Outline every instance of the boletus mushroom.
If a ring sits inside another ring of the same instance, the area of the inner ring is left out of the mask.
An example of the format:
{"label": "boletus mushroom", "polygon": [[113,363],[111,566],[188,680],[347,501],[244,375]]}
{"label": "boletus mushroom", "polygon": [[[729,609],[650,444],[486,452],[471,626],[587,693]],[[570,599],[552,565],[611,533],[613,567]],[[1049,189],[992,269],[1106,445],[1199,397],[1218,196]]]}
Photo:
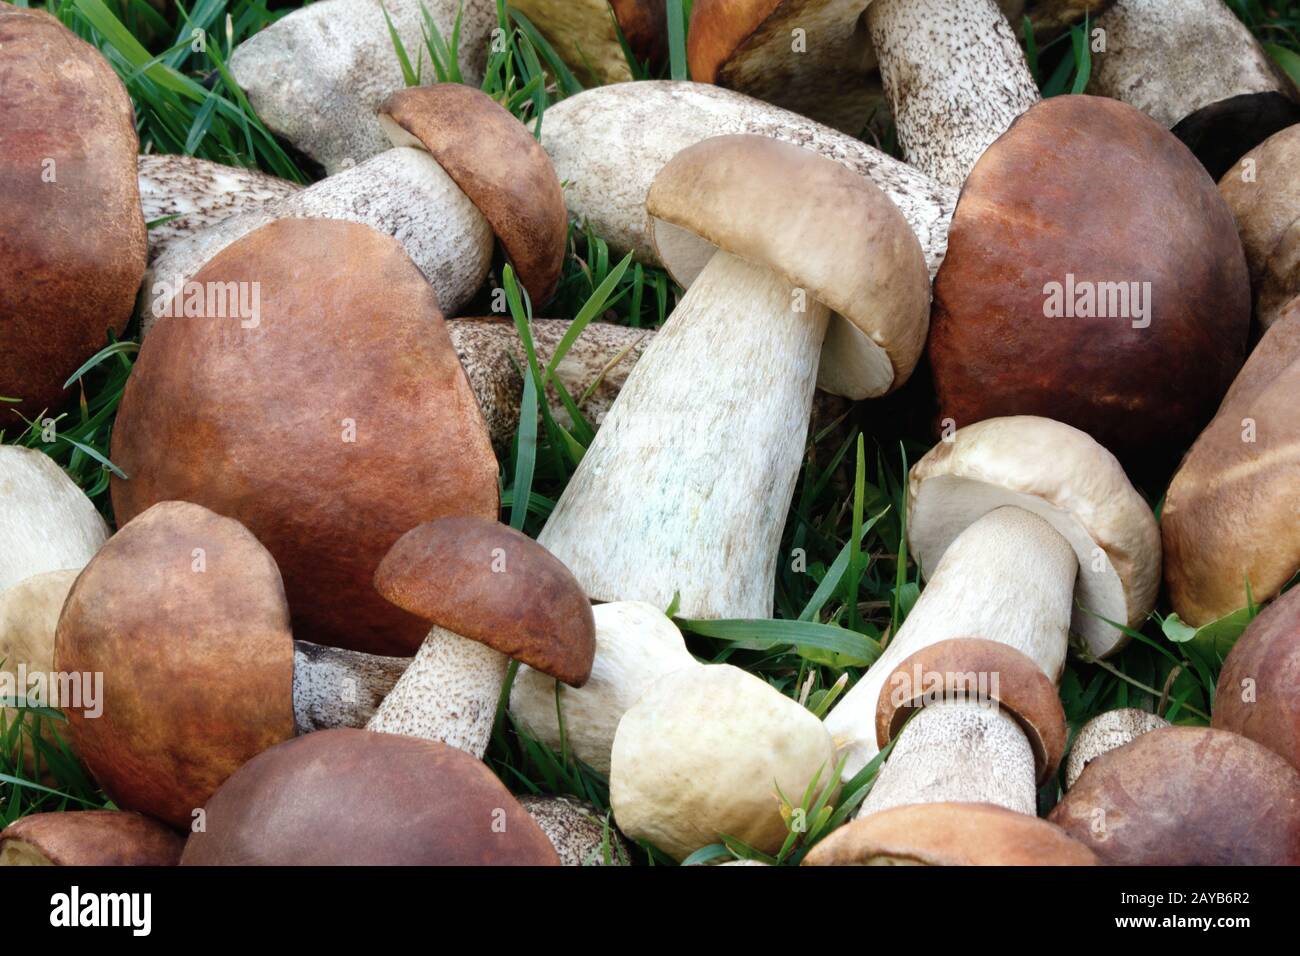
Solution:
{"label": "boletus mushroom", "polygon": [[141,811],[183,828],[223,779],[255,754],[297,733],[333,726],[360,726],[367,721],[403,671],[407,661],[294,642],[281,578],[272,557],[243,525],[189,502],[171,501],[155,505],[122,527],[89,563],[73,585],[58,620],[53,668],[61,674],[102,676],[102,692],[93,707],[61,700],[76,754],[120,807]]}
{"label": "boletus mushroom", "polygon": [[635,79],[623,44],[638,64],[649,68],[652,73],[667,59],[667,14],[664,0],[512,0],[510,7],[528,18],[564,61],[583,81],[596,86]]}
{"label": "boletus mushroom", "polygon": [[600,814],[591,804],[570,796],[527,795],[519,798],[519,802],[543,831],[554,846],[563,866],[626,866],[631,864],[631,848],[605,815]]}
{"label": "boletus mushroom", "polygon": [[465,82],[477,86],[487,62],[489,36],[498,25],[496,0],[322,0],[288,13],[238,45],[229,55],[229,70],[266,126],[333,174],[357,164],[386,149],[388,145],[376,121],[376,108],[392,93],[403,88],[405,80],[389,24],[400,39],[412,64],[423,57],[423,82],[434,81],[425,46],[426,23],[431,23],[448,43],[456,30],[463,59],[459,65]]}
{"label": "boletus mushroom", "polygon": [[1048,818],[1074,838],[1092,849],[1103,863],[1114,865],[1300,865],[1300,773],[1282,758],[1256,742],[1231,732],[1201,727],[1172,726],[1152,731],[1093,760]]}
{"label": "boletus mushroom", "polygon": [[118,522],[126,522],[159,501],[188,500],[240,521],[271,552],[282,573],[297,636],[315,643],[385,654],[412,654],[428,631],[423,621],[386,602],[373,588],[373,571],[398,537],[422,522],[454,513],[494,518],[498,511],[497,466],[485,425],[453,349],[434,292],[397,241],[359,224],[334,220],[285,219],[264,226],[223,250],[193,278],[203,289],[257,290],[257,315],[250,319],[205,307],[200,317],[162,318],[145,341],[124,394],[113,432],[112,457],[129,478],[114,477],[112,491]]}
{"label": "boletus mushroom", "polygon": [[138,813],[107,810],[38,813],[21,818],[0,832],[0,866],[173,866],[179,863],[184,843],[182,838],[162,824]]}
{"label": "boletus mushroom", "polygon": [[1245,357],[1250,311],[1249,280],[1232,216],[1206,172],[1175,137],[1131,106],[1097,97],[1059,95],[1026,111],[979,159],[965,185],[949,232],[947,257],[937,276],[928,355],[938,396],[939,417],[962,425],[1002,415],[1040,415],[1087,431],[1123,461],[1170,465],[1209,418]]}
{"label": "boletus mushroom", "polygon": [[1300,121],[1300,109],[1294,84],[1229,6],[1219,0],[1118,0],[1095,20],[1094,30],[1105,44],[1093,47],[1088,91],[1122,100],[1146,113],[1186,143],[1216,179],[1243,154],[1280,129]]}
{"label": "boletus mushroom", "polygon": [[761,135],[715,137],[684,150],[663,167],[646,202],[658,255],[688,291],[633,370],[538,539],[570,568],[593,600],[643,600],[665,608],[678,592],[684,617],[770,617],[780,539],[803,454],[815,383],[853,399],[883,395],[907,381],[923,349],[930,296],[923,252],[897,207],[871,182],[822,155]]}
{"label": "boletus mushroom", "polygon": [[447,743],[481,758],[486,751],[510,657],[577,688],[583,686],[591,672],[595,643],[594,619],[588,599],[569,570],[543,547],[513,528],[480,517],[447,517],[418,526],[397,539],[375,572],[375,590],[395,605],[431,624],[431,629],[410,664],[367,725],[370,730],[415,736]]}
{"label": "boletus mushroom", "polygon": [[21,425],[18,414],[29,418],[65,403],[64,383],[83,362],[124,330],[145,268],[146,234],[136,178],[137,139],[132,102],[114,70],[99,52],[46,12],[7,5],[0,7],[0,148],[0,398],[15,399],[0,427]]}
{"label": "boletus mushroom", "polygon": [[234,773],[207,802],[202,829],[196,828],[186,842],[181,865],[368,866],[559,865],[558,854],[543,830],[484,764],[458,749],[433,741],[353,729],[335,729],[295,738],[259,754]]}
{"label": "boletus mushroom", "polygon": [[[829,713],[825,723],[848,758],[845,773],[852,776],[872,758],[894,731],[881,736],[877,711],[892,689],[889,680],[909,656],[942,642],[971,638],[1005,645],[1032,661],[1052,685],[1060,678],[1072,633],[1097,658],[1117,652],[1127,640],[1118,626],[1140,626],[1154,606],[1160,578],[1160,541],[1154,516],[1113,455],[1080,430],[1048,419],[1024,416],[985,420],[958,430],[916,462],[909,475],[907,525],[910,550],[927,582],[917,602],[878,660]],[[909,721],[889,763],[912,748],[906,738],[931,739],[938,749],[961,748],[962,761],[1008,797],[1009,808],[1033,813],[1036,776],[1052,763],[1031,752],[1022,709],[1019,723],[1001,709],[941,699]],[[960,779],[937,771],[928,799],[945,800],[943,787],[967,785]],[[1032,674],[1017,682],[1008,673],[1001,693],[1032,691]],[[1015,772],[994,754],[1018,754]],[[946,765],[936,756],[935,771]]]}
{"label": "boletus mushroom", "polygon": [[1073,787],[1087,765],[1100,756],[1127,744],[1143,734],[1169,725],[1168,721],[1156,714],[1136,708],[1121,708],[1102,713],[1089,721],[1082,727],[1072,743],[1066,760],[1064,785],[1067,790]]}

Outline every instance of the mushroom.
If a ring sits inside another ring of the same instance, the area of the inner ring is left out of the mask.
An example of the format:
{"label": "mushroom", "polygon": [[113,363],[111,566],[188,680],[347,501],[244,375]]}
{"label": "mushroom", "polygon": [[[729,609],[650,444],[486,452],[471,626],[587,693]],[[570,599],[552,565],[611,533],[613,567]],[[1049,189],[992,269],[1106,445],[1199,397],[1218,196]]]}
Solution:
{"label": "mushroom", "polygon": [[141,811],[183,828],[220,782],[252,756],[288,737],[320,727],[362,725],[395,683],[407,661],[294,643],[280,575],[271,556],[244,526],[192,503],[160,502],[121,528],[75,580],[57,623],[53,670],[65,675],[94,675],[103,682],[93,709],[82,701],[61,701],[76,752],[118,806]]}
{"label": "mushroom", "polygon": [[181,865],[370,866],[560,865],[556,851],[541,828],[484,764],[459,750],[437,742],[353,729],[335,729],[296,738],[266,750],[237,770],[209,800],[204,810],[204,826],[189,835]]}
{"label": "mushroom", "polygon": [[1255,295],[1255,314],[1265,330],[1277,321],[1300,292],[1300,178],[1294,173],[1300,162],[1300,123],[1275,134],[1246,154],[1222,176],[1218,186],[1235,218],[1245,253]]}
{"label": "mushroom", "polygon": [[1295,86],[1231,9],[1219,0],[1118,0],[1095,20],[1094,31],[1105,37],[1104,48],[1092,50],[1089,92],[1119,99],[1143,111],[1186,143],[1216,179],[1244,153],[1280,129],[1300,121],[1300,113]]}
{"label": "mushroom", "polygon": [[1127,744],[1143,734],[1169,725],[1168,721],[1158,715],[1135,708],[1122,708],[1105,712],[1093,718],[1084,725],[1071,745],[1065,767],[1065,790],[1072,788],[1088,764],[1100,756]]}
{"label": "mushroom", "polygon": [[[1006,645],[1032,660],[1052,684],[1061,677],[1071,633],[1097,658],[1116,653],[1127,640],[1118,626],[1140,626],[1154,606],[1160,578],[1159,533],[1152,513],[1113,456],[1082,431],[1052,420],[1025,416],[991,419],[960,429],[914,464],[908,480],[907,526],[910,551],[928,581],[920,597],[880,657],[826,717],[826,725],[847,757],[845,775],[855,774],[880,751],[877,710],[892,688],[888,680],[905,660],[918,651],[951,639],[976,637]],[[1001,753],[1019,753],[1019,773],[995,781],[1002,791],[1014,786],[1015,806],[1032,813],[1035,766],[1018,724],[979,704],[951,702],[925,708],[907,727],[893,754],[908,751],[907,739],[929,727],[951,726],[951,737],[940,749],[977,748],[963,759],[978,767],[979,748],[987,746]],[[963,784],[938,776],[939,787]],[[1051,761],[1037,760],[1039,776]]]}
{"label": "mushroom", "polygon": [[175,242],[240,213],[265,206],[293,194],[301,188],[297,184],[254,170],[231,166],[185,155],[167,154],[147,154],[138,157],[138,184],[145,223],[157,223],[148,229],[148,258],[151,263]]}
{"label": "mushroom", "polygon": [[1268,748],[1236,734],[1204,727],[1171,726],[1146,733],[1132,742],[1094,759],[1048,818],[1094,851],[1104,864],[1175,866],[1216,865],[1300,865],[1300,773]]}
{"label": "mushroom", "polygon": [[66,403],[64,383],[83,362],[125,329],[145,265],[146,235],[136,180],[137,141],[132,103],[120,79],[100,53],[46,12],[7,5],[0,7],[0,90],[0,242],[0,398],[17,399],[17,405],[6,404],[2,428]]}
{"label": "mushroom", "polygon": [[1169,486],[1162,511],[1161,528],[1166,557],[1165,580],[1172,606],[1182,619],[1197,627],[1245,607],[1249,598],[1262,602],[1275,597],[1300,568],[1300,524],[1295,490],[1300,486],[1300,409],[1295,398],[1300,392],[1300,312],[1299,308],[1275,323],[1258,343],[1214,417],[1187,454]]}
{"label": "mushroom", "polygon": [[380,124],[396,148],[281,199],[222,221],[173,245],[152,264],[140,301],[142,329],[147,336],[162,309],[176,297],[205,263],[241,238],[272,221],[291,218],[329,218],[360,222],[397,238],[438,295],[438,301],[449,314],[457,310],[477,292],[490,269],[494,231],[536,306],[547,301],[556,287],[565,255],[567,225],[562,192],[545,152],[517,120],[485,94],[457,83],[398,91],[380,106]]}
{"label": "mushroom", "polygon": [[809,711],[752,674],[730,665],[716,664],[679,669],[654,682],[619,721],[611,756],[610,801],[618,828],[632,840],[645,840],[679,861],[726,834],[764,853],[777,853],[790,832],[782,812],[781,795],[797,803],[816,780],[821,791],[834,790],[834,746],[821,721]]}
{"label": "mushroom", "polygon": [[665,61],[667,54],[667,14],[664,0],[511,0],[511,8],[527,17],[565,62],[583,80],[597,86],[634,79],[620,36],[638,63],[647,64],[653,70]]}
{"label": "mushroom", "polygon": [[[509,711],[527,733],[557,752],[562,748],[606,777],[610,774],[610,755],[619,720],[655,680],[677,670],[699,665],[687,650],[679,629],[657,608],[645,602],[627,601],[595,605],[593,609],[595,650],[589,681],[580,688],[559,687],[555,679],[528,666],[520,666],[511,689]],[[561,740],[560,716],[565,731]]]}
{"label": "mushroom", "polygon": [[1214,703],[1212,727],[1240,734],[1278,753],[1294,767],[1300,770],[1300,696],[1295,692],[1300,683],[1300,592],[1300,588],[1287,592],[1251,622],[1227,656],[1219,677]]}
{"label": "mushroom", "polygon": [[[454,319],[447,323],[451,339],[484,415],[494,446],[507,447],[518,429],[526,356],[514,323],[499,317]],[[650,329],[624,327],[604,322],[592,322],[583,329],[555,370],[556,376],[592,426],[600,426],[632,367],[637,363],[654,334]],[[529,326],[539,364],[545,367],[571,324],[566,320],[534,319]],[[566,409],[562,408],[553,383],[546,388],[558,422],[566,427],[573,426]]]}
{"label": "mushroom", "polygon": [[129,478],[113,477],[112,496],[119,522],[126,522],[160,500],[187,500],[242,522],[271,553],[280,568],[298,636],[315,643],[393,655],[414,653],[428,629],[424,622],[384,601],[373,589],[374,570],[398,536],[424,521],[454,513],[493,518],[498,513],[497,465],[481,415],[449,339],[434,292],[396,240],[361,225],[344,221],[287,219],[265,225],[222,251],[194,277],[203,289],[256,289],[259,303],[256,321],[208,313],[202,318],[164,318],[146,339],[127,385],[113,430],[112,457]]}
{"label": "mushroom", "polygon": [[414,736],[444,742],[481,758],[487,749],[510,657],[575,687],[582,687],[591,673],[595,637],[592,611],[584,592],[566,567],[536,542],[511,527],[477,517],[449,517],[420,525],[403,535],[389,550],[375,572],[375,589],[386,599],[432,626],[413,660],[367,725],[370,730]]}
{"label": "mushroom", "polygon": [[589,803],[570,796],[528,795],[519,798],[519,803],[542,829],[557,851],[563,866],[628,866],[631,861],[631,848],[609,821]]}
{"label": "mushroom", "polygon": [[229,55],[229,70],[266,126],[333,174],[360,163],[388,147],[375,119],[375,110],[383,100],[406,83],[390,29],[390,21],[413,65],[423,56],[423,83],[435,80],[425,49],[426,17],[448,43],[458,31],[464,81],[477,86],[486,66],[490,34],[499,27],[496,0],[340,0],[325,0],[290,12],[239,44]]}
{"label": "mushroom", "polygon": [[83,567],[108,537],[108,527],[87,496],[51,458],[37,450],[11,445],[0,445],[0,592],[24,579],[45,572]]}
{"label": "mushroom", "polygon": [[809,851],[802,864],[806,866],[887,866],[910,865],[945,866],[1098,866],[1098,858],[1089,848],[1049,822],[992,805],[977,803],[946,802],[900,806],[858,819],[834,831]]}
{"label": "mushroom", "polygon": [[771,612],[779,544],[804,450],[814,384],[852,399],[883,395],[907,381],[923,348],[930,292],[923,253],[898,209],[869,180],[814,152],[765,137],[740,134],[707,140],[681,152],[660,171],[647,201],[657,250],[676,279],[689,289],[636,366],[537,540],[569,566],[593,600],[643,600],[666,607],[679,592],[681,613],[686,617],[767,618]]}
{"label": "mushroom", "polygon": [[36,813],[19,819],[0,832],[0,866],[64,866],[87,867],[114,866],[173,866],[179,863],[184,840],[162,824],[136,813],[107,810],[88,811]]}
{"label": "mushroom", "polygon": [[1206,173],[1177,139],[1131,106],[1097,97],[1059,96],[1032,107],[980,159],[965,184],[950,231],[947,257],[937,277],[928,352],[941,416],[962,425],[1002,415],[1042,415],[1085,430],[1123,461],[1159,463],[1181,451],[1208,418],[1244,359],[1250,309],[1247,273],[1231,214]]}
{"label": "mushroom", "polygon": [[956,189],[938,184],[912,167],[846,135],[791,112],[735,92],[706,84],[677,81],[642,81],[589,90],[567,98],[546,109],[540,139],[565,187],[565,199],[573,219],[586,222],[617,252],[633,251],[639,261],[655,264],[660,261],[652,240],[646,199],[657,173],[680,151],[710,137],[744,133],[760,135],[802,146],[835,160],[879,186],[907,219],[921,244],[933,275],[944,255],[948,225],[956,200]]}

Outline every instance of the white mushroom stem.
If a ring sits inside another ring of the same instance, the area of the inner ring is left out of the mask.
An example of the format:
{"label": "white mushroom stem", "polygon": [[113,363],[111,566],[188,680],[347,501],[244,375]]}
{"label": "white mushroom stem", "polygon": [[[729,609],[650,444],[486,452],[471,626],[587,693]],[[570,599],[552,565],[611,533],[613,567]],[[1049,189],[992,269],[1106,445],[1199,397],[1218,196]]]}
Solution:
{"label": "white mushroom stem", "polygon": [[507,656],[487,646],[435,625],[431,630],[404,673],[366,726],[368,730],[410,736],[442,742],[481,758],[486,751],[509,661]]}
{"label": "white mushroom stem", "polygon": [[[844,772],[846,780],[878,754],[875,719],[882,688],[896,668],[916,651],[944,640],[959,638],[979,638],[1005,643],[1034,660],[1048,677],[1057,681],[1065,662],[1078,562],[1072,546],[1047,521],[1021,508],[1010,506],[994,509],[971,524],[948,547],[907,619],[876,662],[825,719],[839,750],[848,757]],[[911,749],[900,739],[893,754]],[[901,737],[917,733],[915,719]]]}
{"label": "white mushroom stem", "polygon": [[[829,318],[828,309],[769,271],[723,252],[716,252],[635,367],[538,540],[569,567],[593,601],[642,600],[666,608],[678,592],[683,617],[763,618],[771,615],[778,550],[804,448],[821,346]],[[802,299],[807,311],[795,311]]]}
{"label": "white mushroom stem", "polygon": [[299,733],[341,727],[365,726],[411,662],[405,658],[388,657],[294,641],[293,699],[296,725]]}
{"label": "white mushroom stem", "polygon": [[906,160],[939,183],[960,187],[982,153],[1022,113],[1039,100],[1039,92],[1007,18],[994,0],[874,0],[866,10],[867,23]]}
{"label": "white mushroom stem", "polygon": [[1156,729],[1169,726],[1169,722],[1156,714],[1134,708],[1123,708],[1102,713],[1083,726],[1071,746],[1066,764],[1065,786],[1067,790],[1073,787],[1090,762],[1110,751],[1126,745],[1144,734]]}

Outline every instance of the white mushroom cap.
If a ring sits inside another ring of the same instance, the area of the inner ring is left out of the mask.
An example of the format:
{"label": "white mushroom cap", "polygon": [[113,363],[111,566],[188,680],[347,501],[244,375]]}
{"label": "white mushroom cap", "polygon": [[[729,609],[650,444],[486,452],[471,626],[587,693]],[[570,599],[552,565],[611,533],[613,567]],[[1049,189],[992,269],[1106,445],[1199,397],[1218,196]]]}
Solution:
{"label": "white mushroom cap", "polygon": [[0,591],[24,579],[43,572],[83,567],[109,536],[107,524],[84,493],[50,457],[36,450],[13,446],[0,446]]}
{"label": "white mushroom cap", "polygon": [[610,785],[611,806],[620,829],[633,840],[645,840],[680,861],[725,833],[763,852],[777,853],[788,834],[777,790],[797,805],[810,783],[820,774],[821,786],[834,785],[834,745],[823,724],[809,711],[752,674],[726,664],[683,669],[658,680],[623,717],[614,740]]}
{"label": "white mushroom cap", "polygon": [[[699,666],[687,650],[681,632],[658,608],[646,602],[624,601],[596,605],[593,609],[596,629],[596,650],[589,681],[581,688],[563,686],[559,693],[566,741],[570,753],[602,774],[610,774],[610,755],[619,721],[648,687],[660,677],[683,668]],[[510,696],[510,712],[531,735],[557,751],[561,745],[555,679],[526,665],[519,666]]]}
{"label": "white mushroom cap", "polygon": [[1065,786],[1067,790],[1072,788],[1089,763],[1104,754],[1130,743],[1138,737],[1153,730],[1169,726],[1169,722],[1156,714],[1135,708],[1122,708],[1103,713],[1092,719],[1081,728],[1070,749],[1065,766]]}
{"label": "white mushroom cap", "polygon": [[1071,632],[1086,641],[1093,654],[1106,656],[1122,647],[1127,638],[1101,618],[1131,627],[1140,624],[1153,609],[1160,579],[1160,539],[1152,511],[1131,484],[1114,456],[1084,432],[1053,420],[1029,416],[988,419],[957,430],[949,441],[942,441],[915,465],[909,477],[908,532],[913,555],[925,574],[936,568],[945,550],[967,526],[994,509],[1012,505],[1042,517],[1071,544],[1079,563]]}
{"label": "white mushroom cap", "polygon": [[625,866],[631,864],[631,849],[615,827],[593,805],[572,796],[527,795],[519,797],[520,804],[544,832],[555,848],[563,866]]}

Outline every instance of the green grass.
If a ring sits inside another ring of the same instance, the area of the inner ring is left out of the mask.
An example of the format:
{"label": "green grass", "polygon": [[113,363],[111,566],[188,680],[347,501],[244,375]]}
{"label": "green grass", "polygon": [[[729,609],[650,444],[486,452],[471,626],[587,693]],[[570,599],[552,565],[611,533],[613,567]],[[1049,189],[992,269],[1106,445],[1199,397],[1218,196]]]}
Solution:
{"label": "green grass", "polygon": [[[917,570],[906,554],[905,469],[931,445],[926,433],[884,442],[864,432],[856,414],[818,422],[808,446],[783,544],[776,590],[776,620],[758,623],[678,620],[699,659],[740,665],[823,716],[906,616],[921,590]],[[60,0],[47,5],[70,28],[103,50],[133,96],[142,151],[185,153],[307,182],[313,171],[264,129],[224,66],[233,46],[287,11],[269,11],[264,0],[198,0],[165,17],[145,0]],[[1242,620],[1197,632],[1157,614],[1118,657],[1105,663],[1071,657],[1060,688],[1071,725],[1116,706],[1158,708],[1175,722],[1204,723],[1221,660]],[[542,396],[560,355],[543,368],[526,331],[532,308],[503,262],[497,262],[488,286],[503,288],[526,351],[524,410],[518,435],[501,464],[502,520],[536,535],[594,434],[569,395],[559,392],[573,425],[563,428]],[[0,434],[0,440],[39,448],[60,463],[111,521],[107,491],[112,420],[137,349],[135,328],[87,363],[71,385],[80,400],[58,416],[53,432],[41,418]],[[562,282],[546,316],[656,327],[670,313],[681,293],[663,271],[618,258],[589,230],[571,228]],[[482,88],[523,120],[542,119],[549,104],[582,88],[528,21],[500,5],[499,16],[508,48],[492,55]],[[105,803],[67,748],[41,746],[42,773],[29,777],[12,749],[33,746],[29,731],[8,724],[0,732],[0,824],[32,811]],[[504,711],[505,696],[487,761],[515,792],[571,793],[608,812],[608,782],[562,749],[557,754],[518,731]],[[790,839],[775,861],[795,864],[816,839],[843,820],[868,791],[883,754],[828,803],[817,790],[783,796],[792,825]],[[1047,96],[1082,89],[1089,66],[1083,27],[1029,53],[1034,73]],[[1229,0],[1287,69],[1300,68],[1300,16],[1296,6]],[[409,81],[458,78],[454,53],[458,40],[429,30],[422,50],[394,49]],[[661,74],[684,79],[689,0],[669,0],[670,57]],[[730,838],[697,854],[694,863],[724,856],[762,856]],[[1057,798],[1054,780],[1041,793],[1044,808]],[[668,862],[650,848],[642,848],[645,861]],[[1154,505],[1163,489],[1145,489]],[[647,76],[644,65],[633,64],[634,76]]]}

